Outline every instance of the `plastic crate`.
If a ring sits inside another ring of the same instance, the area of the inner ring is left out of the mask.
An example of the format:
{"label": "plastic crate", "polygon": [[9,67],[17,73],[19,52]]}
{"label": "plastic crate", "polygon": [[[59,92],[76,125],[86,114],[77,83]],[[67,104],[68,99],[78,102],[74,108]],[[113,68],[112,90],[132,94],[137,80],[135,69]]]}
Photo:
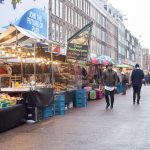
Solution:
{"label": "plastic crate", "polygon": [[43,119],[50,117],[52,117],[54,114],[54,108],[51,106],[46,106],[48,107],[43,107],[43,109],[42,113]]}
{"label": "plastic crate", "polygon": [[65,101],[65,95],[55,95],[54,100],[57,101]]}
{"label": "plastic crate", "polygon": [[76,99],[75,103],[75,107],[86,107],[87,105],[87,99],[85,98],[81,99]]}
{"label": "plastic crate", "polygon": [[63,110],[61,111],[55,111],[55,115],[65,115],[65,112],[67,111]]}
{"label": "plastic crate", "polygon": [[87,107],[87,103],[76,103],[76,106],[77,108],[82,107]]}
{"label": "plastic crate", "polygon": [[76,94],[75,94],[77,98],[79,96],[86,97],[86,92],[83,88],[82,90],[76,90]]}

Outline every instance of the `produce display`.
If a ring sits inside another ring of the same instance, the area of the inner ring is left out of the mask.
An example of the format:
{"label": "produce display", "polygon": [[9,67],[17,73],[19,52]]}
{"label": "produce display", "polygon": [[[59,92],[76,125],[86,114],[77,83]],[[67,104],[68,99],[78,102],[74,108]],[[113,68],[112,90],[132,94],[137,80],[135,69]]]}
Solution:
{"label": "produce display", "polygon": [[7,94],[0,94],[0,108],[3,108],[16,105],[18,103],[16,102],[20,100],[23,98],[19,97],[12,97]]}

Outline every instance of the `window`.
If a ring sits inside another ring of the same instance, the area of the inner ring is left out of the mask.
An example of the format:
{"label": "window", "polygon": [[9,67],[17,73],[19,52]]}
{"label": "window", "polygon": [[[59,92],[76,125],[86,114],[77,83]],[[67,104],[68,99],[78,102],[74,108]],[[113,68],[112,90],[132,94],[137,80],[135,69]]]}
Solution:
{"label": "window", "polygon": [[102,33],[102,41],[104,41],[105,43],[106,35],[104,31],[103,30]]}
{"label": "window", "polygon": [[78,18],[76,17],[78,17],[76,12],[74,12],[74,23],[76,27],[78,24]]}
{"label": "window", "polygon": [[60,2],[60,18],[63,18],[63,13],[62,6],[62,2]]}
{"label": "window", "polygon": [[56,16],[60,17],[59,16],[59,0],[56,0]]}
{"label": "window", "polygon": [[68,19],[68,9],[66,5],[65,7],[65,21],[68,21],[67,17]]}
{"label": "window", "polygon": [[52,23],[52,40],[56,41],[55,40],[55,23]]}
{"label": "window", "polygon": [[63,11],[62,8],[63,10],[62,6],[62,2],[59,0],[52,0],[52,14],[56,15],[58,17],[63,18]]}
{"label": "window", "polygon": [[78,26],[80,29],[80,15],[78,13]]}
{"label": "window", "polygon": [[70,21],[70,8],[68,6],[67,10],[68,9],[67,17],[68,15],[67,20],[69,23]]}
{"label": "window", "polygon": [[56,8],[55,4],[55,0],[52,0],[52,14],[56,15],[55,14],[55,9],[56,11],[55,7]]}
{"label": "window", "polygon": [[63,40],[63,29],[61,25],[60,27],[60,41],[62,44]]}
{"label": "window", "polygon": [[60,39],[58,38],[60,38],[59,35],[60,37],[59,32],[59,26],[60,25],[56,24],[56,40],[58,43]]}
{"label": "window", "polygon": [[105,27],[105,18],[106,17],[102,16],[102,26]]}
{"label": "window", "polygon": [[71,10],[71,22],[73,25],[74,17],[74,12],[75,11]]}

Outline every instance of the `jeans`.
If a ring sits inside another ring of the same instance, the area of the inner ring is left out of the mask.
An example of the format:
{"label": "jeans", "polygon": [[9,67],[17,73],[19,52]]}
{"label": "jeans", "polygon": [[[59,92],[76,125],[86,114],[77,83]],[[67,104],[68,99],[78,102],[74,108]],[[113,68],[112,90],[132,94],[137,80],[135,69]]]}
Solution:
{"label": "jeans", "polygon": [[[114,90],[112,91],[105,90],[105,97],[107,106],[111,105],[111,107],[113,107],[114,101]],[[110,96],[110,101],[109,98],[109,94]]]}
{"label": "jeans", "polygon": [[133,102],[135,102],[137,96],[137,102],[141,101],[140,100],[140,98],[141,86],[133,86]]}

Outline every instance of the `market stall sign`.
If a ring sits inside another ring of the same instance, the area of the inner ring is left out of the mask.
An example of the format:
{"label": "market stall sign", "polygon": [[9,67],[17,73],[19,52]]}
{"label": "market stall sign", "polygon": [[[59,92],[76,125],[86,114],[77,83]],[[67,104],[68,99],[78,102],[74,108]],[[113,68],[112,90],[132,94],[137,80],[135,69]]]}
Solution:
{"label": "market stall sign", "polygon": [[88,57],[89,46],[91,34],[93,23],[94,22],[91,22],[88,24],[76,33],[70,38],[68,39],[67,50],[67,60],[72,62],[77,61],[86,62]]}
{"label": "market stall sign", "polygon": [[82,45],[70,43],[69,42],[68,47],[67,58],[73,60],[87,61],[88,51],[88,45]]}

